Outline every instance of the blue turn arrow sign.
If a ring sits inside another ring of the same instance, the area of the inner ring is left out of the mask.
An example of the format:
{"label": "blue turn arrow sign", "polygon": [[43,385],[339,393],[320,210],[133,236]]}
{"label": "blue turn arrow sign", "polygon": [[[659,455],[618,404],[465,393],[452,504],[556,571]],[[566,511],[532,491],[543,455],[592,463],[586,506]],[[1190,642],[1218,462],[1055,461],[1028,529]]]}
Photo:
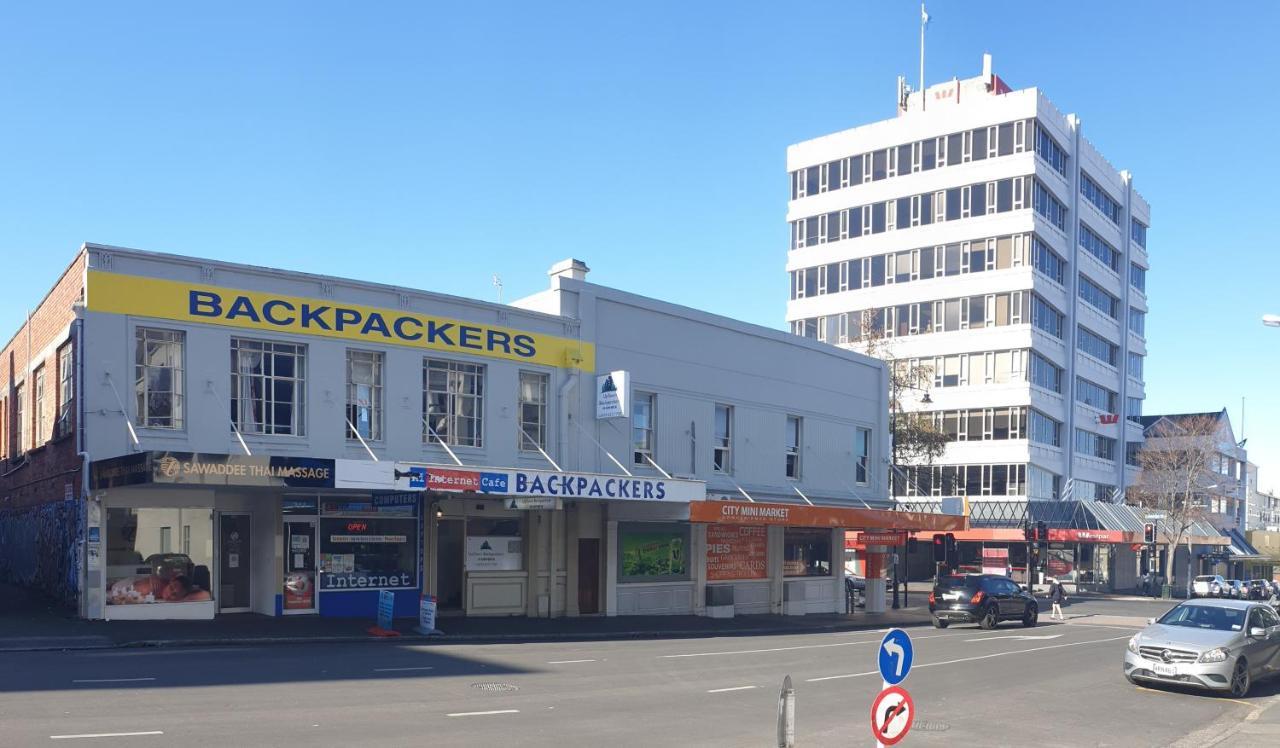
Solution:
{"label": "blue turn arrow sign", "polygon": [[913,659],[913,647],[910,637],[904,630],[894,628],[887,632],[882,640],[878,653],[878,665],[883,681],[891,685],[896,685],[900,683],[906,678],[910,671]]}

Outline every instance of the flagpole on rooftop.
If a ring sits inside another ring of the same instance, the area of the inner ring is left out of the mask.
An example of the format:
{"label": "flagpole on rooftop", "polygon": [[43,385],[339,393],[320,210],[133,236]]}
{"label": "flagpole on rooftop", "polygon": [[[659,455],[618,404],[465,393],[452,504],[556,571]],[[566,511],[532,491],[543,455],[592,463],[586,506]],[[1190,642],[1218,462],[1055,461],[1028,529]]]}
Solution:
{"label": "flagpole on rooftop", "polygon": [[921,110],[925,110],[925,88],[924,77],[925,55],[925,30],[929,20],[929,16],[925,8],[924,2],[921,7],[920,46],[919,89],[921,98]]}

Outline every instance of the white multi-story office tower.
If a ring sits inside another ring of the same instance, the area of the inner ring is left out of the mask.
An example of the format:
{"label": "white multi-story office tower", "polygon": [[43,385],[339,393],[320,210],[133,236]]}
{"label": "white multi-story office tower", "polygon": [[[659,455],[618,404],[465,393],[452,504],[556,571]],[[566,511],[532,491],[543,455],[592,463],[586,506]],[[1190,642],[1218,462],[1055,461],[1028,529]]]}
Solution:
{"label": "white multi-story office tower", "polygon": [[935,465],[910,468],[894,492],[904,498],[951,495],[1116,500],[1138,471],[1129,463],[1142,439],[1145,284],[1150,206],[1133,188],[1130,173],[1116,170],[1085,137],[1080,117],[1062,114],[1038,88],[1013,91],[992,72],[988,55],[981,76],[910,91],[900,81],[897,117],[805,141],[787,148],[787,166],[791,180],[788,320],[794,333],[849,347],[864,345],[868,334],[876,336],[879,354],[932,367],[927,405],[917,393],[904,407],[929,413],[952,440]]}

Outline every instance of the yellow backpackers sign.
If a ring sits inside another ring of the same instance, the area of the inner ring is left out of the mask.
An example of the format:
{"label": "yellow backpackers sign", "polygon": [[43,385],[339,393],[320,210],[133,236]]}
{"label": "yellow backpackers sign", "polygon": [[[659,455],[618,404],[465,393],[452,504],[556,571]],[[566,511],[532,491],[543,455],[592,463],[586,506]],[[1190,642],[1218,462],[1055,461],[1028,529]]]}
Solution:
{"label": "yellow backpackers sign", "polygon": [[593,371],[594,364],[593,345],[572,339],[408,311],[369,307],[327,300],[320,300],[92,270],[88,272],[87,305],[89,311],[225,326],[243,329],[329,337],[361,342],[399,345]]}

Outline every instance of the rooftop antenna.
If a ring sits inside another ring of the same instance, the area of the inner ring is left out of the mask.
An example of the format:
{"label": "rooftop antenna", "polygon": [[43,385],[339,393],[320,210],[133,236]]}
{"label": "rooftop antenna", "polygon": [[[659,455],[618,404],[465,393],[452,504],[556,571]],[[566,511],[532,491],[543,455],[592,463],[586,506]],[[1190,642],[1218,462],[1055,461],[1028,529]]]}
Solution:
{"label": "rooftop antenna", "polygon": [[494,274],[491,281],[493,286],[497,289],[498,299],[499,304],[503,304],[503,282],[499,275]]}
{"label": "rooftop antenna", "polygon": [[921,100],[921,109],[925,110],[925,92],[924,77],[925,55],[925,30],[930,18],[922,1],[921,8],[920,47],[919,88]]}

